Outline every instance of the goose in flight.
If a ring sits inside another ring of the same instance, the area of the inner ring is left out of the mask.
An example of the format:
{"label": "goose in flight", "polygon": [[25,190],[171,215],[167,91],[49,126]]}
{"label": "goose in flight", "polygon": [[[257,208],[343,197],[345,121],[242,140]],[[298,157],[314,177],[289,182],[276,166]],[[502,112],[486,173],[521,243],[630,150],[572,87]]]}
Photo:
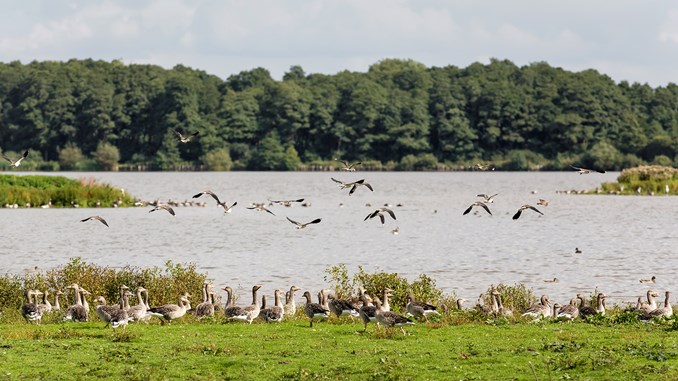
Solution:
{"label": "goose in flight", "polygon": [[291,207],[294,202],[300,203],[304,201],[304,198],[300,198],[302,199],[290,200],[268,200],[272,203],[281,205],[287,207]]}
{"label": "goose in flight", "polygon": [[149,211],[149,213],[159,210],[165,210],[171,214],[173,216],[175,216],[175,212],[174,211],[169,205],[161,204],[162,205],[158,205]]}
{"label": "goose in flight", "polygon": [[543,215],[543,213],[533,206],[527,204],[522,206],[521,206],[519,210],[516,212],[512,218],[513,220],[517,220],[521,215],[523,210],[530,209],[542,215]]}
{"label": "goose in flight", "polygon": [[29,151],[27,150],[26,149],[22,156],[15,161],[12,159],[3,154],[2,155],[3,158],[9,162],[11,167],[18,167],[23,159],[25,159],[28,155]]}
{"label": "goose in flight", "polygon": [[486,164],[478,163],[471,167],[476,170],[486,171],[489,170],[494,171],[495,169],[494,165],[490,164]]}
{"label": "goose in flight", "polygon": [[100,222],[107,227],[109,227],[109,226],[106,221],[106,220],[101,217],[97,215],[93,216],[91,216],[81,220],[81,222],[86,222],[92,220],[96,220]]}
{"label": "goose in flight", "polygon": [[489,196],[485,194],[478,194],[477,197],[482,197],[484,203],[493,203],[494,201],[494,197],[498,195],[499,194],[494,194]]}
{"label": "goose in flight", "polygon": [[186,136],[184,136],[179,132],[175,130],[174,131],[178,138],[180,143],[187,143],[191,141],[193,137],[195,137],[199,135],[199,131],[197,131],[194,133],[190,135]]}
{"label": "goose in flight", "polygon": [[338,159],[335,159],[335,161],[338,161],[342,163],[343,165],[342,170],[344,171],[353,172],[356,170],[355,167],[362,164],[360,163],[362,162],[357,162],[352,164],[347,161]]}
{"label": "goose in flight", "polygon": [[308,226],[308,225],[320,223],[321,222],[321,218],[313,219],[315,220],[305,223],[301,223],[293,220],[288,217],[286,217],[288,221],[289,221],[294,224],[295,224],[297,229],[302,229]]}
{"label": "goose in flight", "polygon": [[474,206],[479,206],[486,210],[491,216],[492,214],[490,210],[487,205],[483,202],[475,202],[472,204],[463,212],[463,215],[470,213],[470,212]]}
{"label": "goose in flight", "polygon": [[209,195],[215,199],[217,203],[217,206],[221,207],[224,209],[224,213],[230,213],[233,207],[237,205],[237,202],[235,202],[229,207],[226,202],[227,201],[220,201],[220,200],[216,194],[209,190],[207,190],[196,194],[191,197],[194,198],[198,198],[205,194]]}
{"label": "goose in flight", "polygon": [[593,169],[589,169],[577,167],[571,165],[569,166],[580,174],[580,175],[585,174],[592,173],[590,172],[607,173],[603,170]]}
{"label": "goose in flight", "polygon": [[373,218],[377,216],[379,216],[380,220],[383,225],[385,221],[384,213],[388,213],[395,221],[396,219],[395,213],[391,209],[384,207],[382,207],[369,214],[365,217],[364,221],[366,221]]}
{"label": "goose in flight", "polygon": [[246,208],[248,209],[252,209],[258,211],[265,211],[275,216],[275,214],[271,211],[265,207],[264,203],[252,203],[252,206]]}
{"label": "goose in flight", "polygon": [[339,188],[342,189],[351,188],[349,194],[350,196],[354,193],[358,186],[363,186],[367,187],[370,191],[374,191],[371,185],[367,183],[364,182],[364,179],[359,180],[354,182],[343,182],[339,180],[332,178],[331,178],[333,181],[339,184]]}

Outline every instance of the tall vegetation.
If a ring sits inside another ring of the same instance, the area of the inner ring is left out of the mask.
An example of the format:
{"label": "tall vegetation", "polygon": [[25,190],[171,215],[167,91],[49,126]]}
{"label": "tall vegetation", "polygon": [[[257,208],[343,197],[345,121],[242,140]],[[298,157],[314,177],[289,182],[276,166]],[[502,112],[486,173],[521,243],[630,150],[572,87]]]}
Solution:
{"label": "tall vegetation", "polygon": [[[280,82],[272,79],[267,69],[257,68],[224,79],[180,65],[168,70],[152,65],[125,65],[118,61],[72,60],[65,62],[0,63],[0,137],[3,153],[15,158],[27,148],[31,156],[21,164],[25,169],[113,169],[137,166],[152,169],[202,168],[212,170],[246,169],[257,170],[293,170],[315,162],[327,162],[336,158],[373,163],[370,168],[421,170],[460,166],[479,161],[491,161],[502,169],[564,169],[569,164],[617,169],[644,163],[678,165],[678,86],[674,83],[654,88],[646,84],[616,82],[593,70],[571,72],[539,62],[520,67],[507,60],[494,59],[488,64],[475,63],[465,67],[427,67],[411,60],[386,59],[372,65],[366,73],[344,71],[333,75],[307,74],[300,66],[292,66]],[[178,143],[174,130],[187,134],[200,130],[200,136],[187,143]],[[7,169],[8,163],[2,161],[0,169]]]}

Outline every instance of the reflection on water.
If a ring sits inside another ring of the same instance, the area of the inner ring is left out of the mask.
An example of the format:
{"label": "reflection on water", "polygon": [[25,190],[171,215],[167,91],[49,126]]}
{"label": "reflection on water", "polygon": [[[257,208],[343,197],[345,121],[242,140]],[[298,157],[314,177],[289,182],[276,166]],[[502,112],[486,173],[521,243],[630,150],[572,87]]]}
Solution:
{"label": "reflection on water", "polygon": [[[65,173],[70,177],[92,177],[113,184],[144,200],[188,199],[197,192],[210,189],[229,203],[238,202],[232,213],[226,216],[208,196],[206,208],[177,207],[175,218],[166,213],[148,213],[149,208],[96,210],[112,227],[78,221],[95,211],[80,209],[1,209],[0,239],[0,259],[5,272],[18,273],[37,266],[43,269],[63,265],[72,256],[103,265],[163,266],[166,261],[193,262],[219,285],[228,284],[243,290],[261,282],[271,295],[274,288],[287,288],[292,283],[315,290],[325,286],[325,267],[345,262],[352,272],[361,264],[367,271],[393,271],[412,279],[423,272],[433,277],[445,291],[469,298],[498,283],[522,283],[563,303],[578,292],[591,292],[596,288],[610,294],[610,302],[632,301],[648,289],[639,279],[657,276],[657,290],[675,290],[678,283],[673,274],[678,265],[678,197],[591,196],[556,194],[556,190],[593,188],[604,181],[614,181],[618,174],[534,173],[481,172],[477,173],[228,173]],[[304,197],[312,206],[270,207],[276,215],[244,209],[250,202]],[[499,193],[491,207],[492,216],[477,208],[464,217],[462,213],[482,193]],[[373,193],[361,186],[351,197],[330,180],[331,176],[348,182],[364,178],[375,187]],[[363,221],[366,215],[383,204],[391,204],[397,218],[382,225],[377,218]],[[550,205],[539,207],[545,216],[527,210],[516,222],[510,218],[522,204],[536,204],[539,198],[549,199]],[[284,216],[303,222],[322,217],[322,223],[298,230]],[[559,278],[560,283],[544,283],[544,279]],[[390,234],[397,225],[400,234]]]}

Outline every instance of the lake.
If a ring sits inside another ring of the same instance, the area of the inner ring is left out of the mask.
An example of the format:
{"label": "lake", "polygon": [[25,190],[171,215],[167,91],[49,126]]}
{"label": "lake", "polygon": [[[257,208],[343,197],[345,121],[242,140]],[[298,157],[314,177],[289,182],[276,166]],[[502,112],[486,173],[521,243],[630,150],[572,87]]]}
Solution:
{"label": "lake", "polygon": [[[574,172],[447,172],[443,173],[399,172],[161,172],[119,173],[97,172],[93,173],[43,173],[77,178],[88,177],[112,184],[144,200],[190,200],[193,194],[209,189],[236,206],[231,214],[224,214],[211,197],[203,196],[207,207],[176,207],[176,218],[163,211],[148,213],[150,207],[115,209],[1,209],[0,262],[5,273],[18,273],[61,266],[74,256],[105,266],[164,266],[165,261],[192,262],[220,287],[228,284],[245,296],[253,284],[260,283],[268,296],[277,288],[287,289],[292,283],[315,292],[328,284],[324,281],[326,267],[344,262],[352,274],[362,265],[367,272],[380,271],[395,272],[412,280],[422,273],[430,275],[445,292],[468,298],[471,305],[490,285],[522,283],[564,305],[578,292],[603,291],[609,295],[608,304],[633,301],[649,289],[638,280],[657,276],[656,291],[678,290],[678,279],[673,277],[678,266],[678,197],[655,197],[561,194],[557,190],[592,189],[605,181],[615,181],[618,173],[579,175]],[[311,206],[271,206],[276,216],[246,208],[251,202],[265,202],[269,199],[305,199]],[[463,217],[462,212],[478,198],[478,193],[499,194],[490,206],[492,217],[479,207]],[[340,190],[330,177],[345,181],[364,179],[374,187],[374,193],[362,186],[350,197],[347,189]],[[398,220],[387,217],[383,226],[378,218],[362,221],[370,212],[385,204],[391,204]],[[523,203],[535,205],[540,197],[550,201],[547,207],[537,206],[545,215],[526,210],[518,221],[510,218]],[[81,219],[97,213],[108,221],[110,229],[97,222],[80,223]],[[305,223],[320,217],[323,222],[299,230],[284,217]],[[556,276],[558,283],[543,282]],[[390,233],[398,226],[399,235]]]}

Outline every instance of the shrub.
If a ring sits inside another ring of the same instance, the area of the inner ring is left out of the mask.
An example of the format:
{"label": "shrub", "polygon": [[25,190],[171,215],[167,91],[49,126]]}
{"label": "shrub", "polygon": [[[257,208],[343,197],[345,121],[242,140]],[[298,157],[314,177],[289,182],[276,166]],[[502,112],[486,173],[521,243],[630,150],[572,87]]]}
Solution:
{"label": "shrub", "polygon": [[233,164],[228,149],[223,148],[221,149],[213,150],[204,155],[202,161],[209,171],[229,171]]}
{"label": "shrub", "polygon": [[100,165],[103,170],[112,171],[117,171],[120,158],[120,154],[118,149],[113,144],[103,142],[98,145],[96,150],[93,154],[95,161]]}
{"label": "shrub", "polygon": [[72,143],[69,143],[63,148],[58,152],[59,158],[59,163],[63,169],[68,170],[79,169],[79,164],[83,161],[84,157],[82,152],[78,146]]}

